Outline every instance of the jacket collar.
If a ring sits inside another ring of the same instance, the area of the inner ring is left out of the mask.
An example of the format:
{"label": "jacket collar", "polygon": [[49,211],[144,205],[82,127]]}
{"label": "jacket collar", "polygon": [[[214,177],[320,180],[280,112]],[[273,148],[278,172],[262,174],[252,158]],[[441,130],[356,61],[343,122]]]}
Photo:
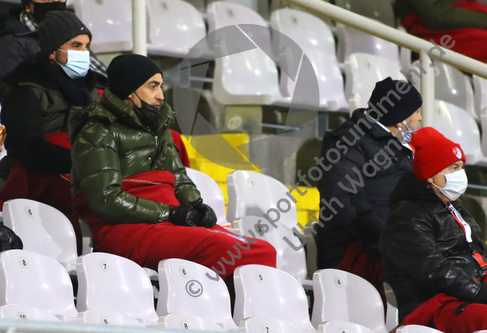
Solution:
{"label": "jacket collar", "polygon": [[370,133],[371,136],[377,139],[388,138],[393,137],[392,133],[389,131],[385,130],[382,126],[377,123],[368,121],[371,118],[369,118],[363,113],[367,110],[362,108],[354,111],[351,118],[356,122],[362,119],[364,119],[367,123],[371,125],[371,128],[367,128],[369,127],[363,125],[359,125],[362,130]]}
{"label": "jacket collar", "polygon": [[5,35],[13,35],[19,37],[30,35],[36,35],[39,33],[36,31],[32,31],[27,28],[20,20],[20,15],[16,15],[11,17],[6,21],[4,30],[0,33],[0,36]]}

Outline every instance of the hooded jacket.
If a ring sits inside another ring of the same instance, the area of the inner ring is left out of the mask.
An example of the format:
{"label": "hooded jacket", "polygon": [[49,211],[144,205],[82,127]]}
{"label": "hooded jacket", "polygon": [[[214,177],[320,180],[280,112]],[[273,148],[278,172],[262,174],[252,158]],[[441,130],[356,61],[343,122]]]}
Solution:
{"label": "hooded jacket", "polygon": [[177,149],[173,141],[169,126],[174,120],[174,113],[167,103],[163,103],[160,109],[160,115],[153,132],[142,125],[134,110],[122,100],[106,89],[101,100],[86,107],[73,108],[69,122],[70,141],[73,145],[72,156],[73,163],[72,176],[72,191],[73,197],[82,194],[91,208],[98,217],[117,223],[154,223],[168,221],[169,206],[157,202],[136,197],[122,190],[122,182],[125,178],[153,170],[168,171],[175,175],[175,196],[181,204],[192,202],[201,197],[196,187],[186,174],[185,168],[179,158]]}
{"label": "hooded jacket", "polygon": [[[328,171],[324,171],[318,185],[320,199],[329,202],[334,199],[339,200],[344,208],[340,208],[336,203],[331,205],[337,210],[335,215],[327,208],[322,215],[327,219],[322,221],[324,227],[318,229],[317,245],[319,250],[318,255],[318,268],[337,268],[350,246],[358,239],[368,245],[376,245],[379,240],[381,230],[386,221],[389,208],[389,197],[401,176],[406,172],[412,171],[412,151],[404,146],[389,132],[376,123],[371,123],[364,114],[365,109],[359,109],[354,111],[351,118],[341,125],[337,130],[326,133],[323,140],[321,156],[325,159],[323,163],[332,167]],[[337,150],[341,153],[338,161],[328,161],[328,157],[337,159],[335,154],[329,154],[328,150]],[[368,162],[372,162],[380,169],[375,172],[374,167]],[[367,177],[364,172],[364,167],[366,172],[373,177]],[[350,179],[356,182],[355,188]],[[359,170],[360,177],[354,170]],[[321,201],[320,206],[326,208]]]}
{"label": "hooded jacket", "polygon": [[478,252],[486,260],[486,248],[481,229],[470,214],[462,206],[459,199],[451,203],[471,228],[473,242],[469,245],[466,239],[465,232],[435,192],[426,186],[426,182],[418,182],[410,172],[402,177],[391,195],[390,202],[390,214],[381,236],[380,245],[384,278],[393,288],[399,307],[400,321],[422,303],[439,293],[444,293],[464,301],[487,302],[487,284],[478,280],[482,275],[482,269],[473,256],[472,251]]}

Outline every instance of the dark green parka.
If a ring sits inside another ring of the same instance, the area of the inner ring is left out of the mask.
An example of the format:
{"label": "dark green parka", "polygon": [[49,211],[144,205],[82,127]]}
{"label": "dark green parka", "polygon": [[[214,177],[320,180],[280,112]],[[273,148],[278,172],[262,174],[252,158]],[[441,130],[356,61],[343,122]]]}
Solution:
{"label": "dark green parka", "polygon": [[119,98],[106,89],[101,100],[86,107],[77,107],[72,110],[69,121],[69,130],[70,140],[73,146],[72,155],[73,166],[72,173],[72,193],[74,197],[82,191],[91,209],[101,218],[120,223],[156,223],[168,220],[169,206],[153,201],[136,197],[122,190],[122,179],[141,173],[155,170],[168,171],[175,175],[175,196],[181,204],[200,199],[200,193],[187,175],[184,167],[178,156],[178,152],[168,126],[174,121],[174,114],[169,105],[163,103],[160,109],[160,116],[154,133],[149,132],[141,123],[134,110]]}

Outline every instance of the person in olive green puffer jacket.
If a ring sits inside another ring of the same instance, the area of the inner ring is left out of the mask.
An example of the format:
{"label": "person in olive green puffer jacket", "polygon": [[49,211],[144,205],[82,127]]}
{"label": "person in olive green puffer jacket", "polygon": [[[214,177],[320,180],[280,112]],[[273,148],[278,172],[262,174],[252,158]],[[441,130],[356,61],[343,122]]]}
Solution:
{"label": "person in olive green puffer jacket", "polygon": [[85,107],[74,108],[70,116],[69,125],[70,140],[73,145],[72,193],[74,209],[89,225],[93,235],[95,250],[116,254],[133,260],[142,266],[156,269],[160,260],[171,258],[180,258],[194,261],[208,267],[214,267],[232,248],[246,244],[240,256],[231,256],[236,260],[219,272],[221,277],[228,278],[238,266],[251,263],[275,266],[276,252],[270,244],[259,240],[252,243],[218,225],[213,210],[204,204],[196,187],[188,177],[179,157],[170,132],[169,126],[175,117],[170,107],[165,103],[162,91],[162,73],[155,63],[142,55],[123,55],[115,58],[108,68],[109,84],[100,101]]}

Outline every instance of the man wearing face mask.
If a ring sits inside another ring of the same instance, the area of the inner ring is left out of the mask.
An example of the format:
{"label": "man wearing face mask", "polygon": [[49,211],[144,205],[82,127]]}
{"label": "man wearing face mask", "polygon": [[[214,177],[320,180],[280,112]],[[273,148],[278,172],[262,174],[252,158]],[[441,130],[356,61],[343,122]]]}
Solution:
{"label": "man wearing face mask", "polygon": [[[49,11],[66,10],[66,0],[22,0],[23,11],[20,14],[17,12],[7,20],[6,25],[4,30],[0,32],[0,63],[0,80],[4,79],[20,64],[25,61],[30,62],[34,61],[36,54],[41,51],[41,47],[39,43],[39,35],[38,33],[39,25],[44,19]],[[103,63],[98,60],[94,54],[90,54],[90,68],[97,76],[97,86],[103,89],[106,85],[106,69]],[[0,101],[11,88],[7,85],[3,84],[0,88]]]}
{"label": "man wearing face mask", "polygon": [[[382,291],[382,273],[380,267],[380,254],[377,247],[382,227],[385,223],[388,214],[389,196],[402,174],[412,170],[412,158],[413,152],[408,142],[411,132],[417,129],[421,120],[420,108],[423,102],[418,91],[409,82],[393,80],[389,77],[377,83],[371,95],[367,109],[356,109],[350,119],[333,131],[326,133],[323,140],[321,156],[325,167],[318,185],[320,193],[320,223],[317,238],[319,268],[338,268],[362,276]],[[330,204],[335,211],[329,210]]]}
{"label": "man wearing face mask", "polygon": [[459,145],[449,140],[433,128],[428,127],[419,130],[413,135],[412,142],[416,150],[414,161],[413,172],[405,174],[399,181],[390,198],[390,214],[381,236],[380,245],[383,261],[384,278],[392,286],[398,303],[400,319],[403,325],[414,324],[429,326],[446,333],[468,333],[487,328],[487,285],[485,281],[487,270],[487,256],[485,240],[482,231],[473,218],[458,199],[466,190],[468,183],[467,176],[462,168],[466,160],[464,152]]}
{"label": "man wearing face mask", "polygon": [[[256,263],[275,267],[276,253],[272,246],[264,241],[256,240],[249,241],[217,225],[214,211],[204,203],[197,188],[189,178],[178,156],[169,127],[176,117],[169,106],[164,102],[162,73],[156,64],[146,57],[134,54],[119,56],[113,59],[108,68],[108,83],[101,100],[86,107],[73,108],[69,123],[69,133],[73,148],[72,190],[74,210],[89,224],[94,240],[94,249],[126,257],[145,267],[156,269],[160,260],[171,258],[187,259],[218,270],[221,277],[231,284],[233,270],[240,265]],[[232,264],[221,267],[218,263],[222,256],[227,259],[233,250]]]}
{"label": "man wearing face mask", "polygon": [[0,192],[0,208],[3,201],[18,198],[27,198],[43,202],[57,208],[70,218],[80,238],[79,223],[72,213],[70,198],[70,181],[62,178],[61,174],[69,174],[71,169],[71,148],[67,132],[69,110],[74,106],[88,105],[95,99],[99,98],[95,86],[95,76],[89,68],[90,64],[89,47],[92,32],[72,13],[67,11],[51,11],[41,23],[39,29],[39,35],[41,50],[33,63],[27,62],[20,65],[9,77],[8,81],[13,88],[2,104],[2,123],[6,126],[8,133],[5,144],[8,154],[0,163],[14,161],[5,185]]}

